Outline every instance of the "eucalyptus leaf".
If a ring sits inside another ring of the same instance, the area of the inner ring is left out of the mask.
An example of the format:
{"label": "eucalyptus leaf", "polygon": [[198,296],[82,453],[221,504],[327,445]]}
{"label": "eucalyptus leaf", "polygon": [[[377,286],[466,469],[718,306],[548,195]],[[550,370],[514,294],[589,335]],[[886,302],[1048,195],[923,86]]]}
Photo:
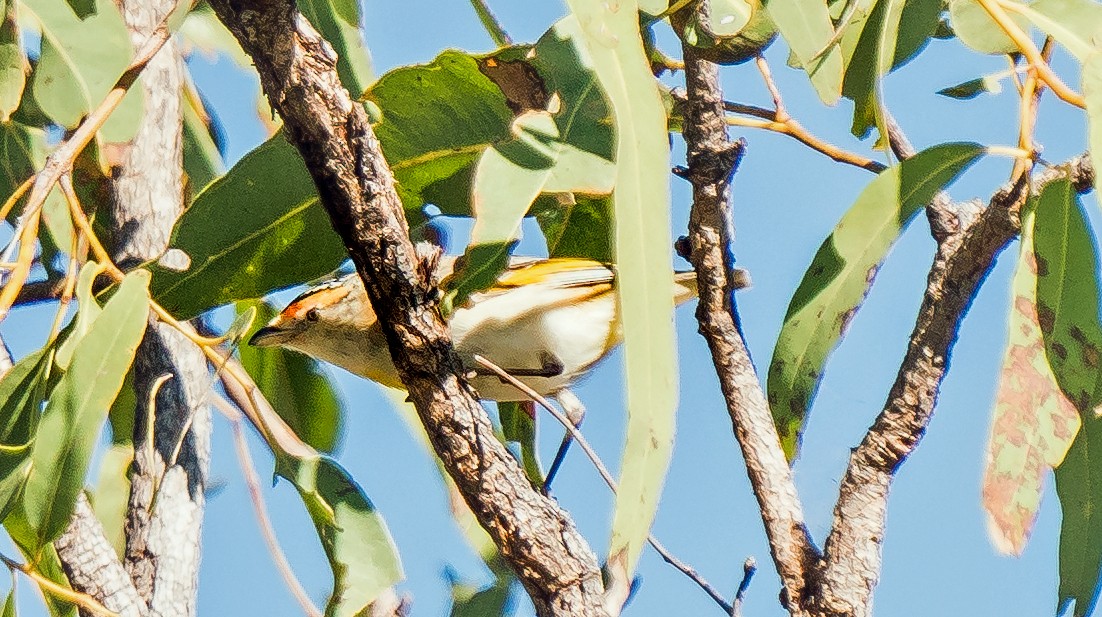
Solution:
{"label": "eucalyptus leaf", "polygon": [[[1003,54],[1017,51],[1017,46],[987,12],[977,0],[949,0],[949,14],[953,30],[960,41],[975,51],[986,54]],[[1026,18],[1011,13],[1012,19],[1021,27],[1028,29]]]}
{"label": "eucalyptus leaf", "polygon": [[766,0],[765,6],[782,36],[798,59],[801,66],[809,76],[821,100],[828,105],[836,104],[842,92],[843,72],[843,63],[840,49],[835,45],[828,46],[836,33],[825,0]]}
{"label": "eucalyptus leaf", "polygon": [[818,250],[791,301],[775,347],[768,374],[767,388],[769,401],[786,455],[792,460],[796,457],[807,413],[821,380],[827,359],[842,337],[869,290],[879,267],[902,231],[925,205],[984,153],[983,146],[967,143],[949,143],[932,147],[883,172],[864,189]]}
{"label": "eucalyptus leaf", "polygon": [[33,465],[23,497],[22,511],[34,537],[31,545],[35,553],[64,531],[83,483],[92,452],[111,404],[121,388],[147,324],[149,273],[139,270],[128,274],[74,351],[69,368],[55,386],[43,413],[32,452]]}
{"label": "eucalyptus leaf", "polygon": [[616,146],[617,181],[614,195],[618,288],[623,331],[628,418],[619,485],[613,518],[609,565],[612,575],[626,584],[634,572],[656,510],[672,450],[676,405],[676,348],[672,317],[673,306],[670,230],[669,145],[665,111],[640,40],[636,2],[621,2],[615,11],[608,4],[569,0],[568,5],[582,26],[582,39],[591,57],[597,77],[613,112]]}
{"label": "eucalyptus leaf", "polygon": [[16,0],[3,0],[0,27],[0,122],[9,122],[12,113],[19,107],[25,85],[28,65],[22,42],[16,14],[18,4]]}

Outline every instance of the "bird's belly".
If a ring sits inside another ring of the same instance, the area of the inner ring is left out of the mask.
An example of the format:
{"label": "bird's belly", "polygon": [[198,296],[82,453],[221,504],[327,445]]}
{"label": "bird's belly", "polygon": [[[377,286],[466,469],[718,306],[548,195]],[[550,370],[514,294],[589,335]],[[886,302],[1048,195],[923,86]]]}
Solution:
{"label": "bird's belly", "polygon": [[[609,292],[581,302],[537,310],[521,316],[500,313],[502,306],[494,306],[495,298],[479,303],[475,308],[457,310],[450,323],[456,348],[468,369],[483,374],[484,368],[472,359],[477,353],[510,372],[548,372],[547,376],[522,375],[517,377],[541,395],[550,395],[569,385],[606,354],[619,338],[615,296]],[[528,399],[527,395],[495,376],[479,374],[471,381],[483,399],[504,401]]]}

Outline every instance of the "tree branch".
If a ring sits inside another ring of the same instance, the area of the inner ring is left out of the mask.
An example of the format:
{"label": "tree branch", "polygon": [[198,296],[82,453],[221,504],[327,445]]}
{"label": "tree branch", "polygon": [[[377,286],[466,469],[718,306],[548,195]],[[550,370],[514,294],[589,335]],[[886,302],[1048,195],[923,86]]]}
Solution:
{"label": "tree branch", "polygon": [[[825,544],[825,559],[818,602],[821,613],[863,616],[870,614],[872,590],[879,578],[888,492],[895,472],[917,446],[930,421],[959,326],[982,281],[993,266],[996,257],[1020,230],[1019,210],[1031,191],[1024,178],[1015,185],[996,192],[986,208],[969,208],[967,204],[956,204],[957,227],[938,239],[938,249],[929,275],[927,288],[903,363],[884,408],[853,453],[841,484],[831,532]],[[1064,174],[1072,179],[1080,191],[1089,188],[1094,171],[1084,155],[1041,175],[1034,183],[1034,189]]]}
{"label": "tree branch", "polygon": [[359,271],[384,330],[392,356],[434,448],[471,509],[530,594],[539,615],[605,615],[601,602],[603,589],[595,557],[565,512],[531,486],[518,464],[495,437],[489,419],[461,375],[462,367],[451,345],[448,328],[436,309],[436,298],[425,263],[414,250],[392,176],[362,107],[351,99],[338,80],[333,50],[296,9],[293,0],[212,0],[213,9],[253,59],[270,102],[284,120],[285,133],[300,152],[317,185],[321,199]]}
{"label": "tree branch", "polygon": [[724,105],[718,81],[718,66],[699,57],[690,45],[683,45],[687,91],[683,132],[688,148],[688,178],[693,186],[693,202],[690,215],[689,258],[696,270],[700,298],[697,313],[701,333],[708,342],[737,440],[743,452],[751,485],[758,501],[774,561],[784,586],[783,602],[792,614],[801,614],[810,575],[819,557],[804,523],[802,508],[765,396],[741,334],[733,294],[736,288],[735,271],[729,249],[733,234],[729,203],[730,179],[743,153],[744,142],[729,142],[724,116]]}
{"label": "tree branch", "polygon": [[87,594],[121,617],[140,617],[146,613],[146,604],[138,594],[128,574],[106,536],[85,495],[80,493],[68,526],[64,532],[55,542],[55,547],[67,577],[74,590]]}

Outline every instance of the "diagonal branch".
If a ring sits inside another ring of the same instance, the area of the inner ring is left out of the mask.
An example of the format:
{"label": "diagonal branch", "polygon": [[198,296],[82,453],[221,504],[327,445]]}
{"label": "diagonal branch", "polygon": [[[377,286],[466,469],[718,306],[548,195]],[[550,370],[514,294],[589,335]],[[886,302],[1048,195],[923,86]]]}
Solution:
{"label": "diagonal branch", "polygon": [[[871,608],[871,594],[879,576],[888,491],[896,470],[917,446],[930,421],[961,321],[999,253],[1019,233],[1019,210],[1031,190],[1024,180],[995,194],[986,209],[969,208],[968,204],[956,204],[957,228],[938,239],[938,247],[917,321],[901,368],[884,408],[853,453],[841,483],[832,529],[825,545],[819,608],[825,614],[869,615]],[[1066,174],[1080,191],[1088,189],[1094,173],[1086,157],[1079,157],[1036,178],[1033,189]]]}
{"label": "diagonal branch", "polygon": [[300,152],[317,185],[321,199],[359,271],[384,330],[392,356],[434,448],[471,509],[529,592],[539,615],[604,615],[600,574],[595,557],[567,514],[531,486],[522,470],[494,434],[488,417],[461,376],[461,365],[451,345],[448,328],[435,307],[436,296],[422,258],[415,251],[392,176],[364,111],[339,83],[332,49],[297,10],[293,0],[212,0],[213,9],[253,59],[270,102],[284,120],[286,135]]}
{"label": "diagonal branch", "polygon": [[684,45],[687,98],[683,132],[688,148],[688,178],[693,186],[693,202],[690,215],[689,256],[696,270],[700,299],[697,314],[701,332],[708,342],[735,433],[745,459],[748,475],[762,514],[772,556],[785,588],[782,600],[792,614],[799,614],[809,588],[808,581],[819,555],[804,524],[803,513],[790,468],[784,456],[770,410],[740,331],[733,295],[736,285],[735,272],[729,251],[733,233],[729,203],[731,177],[741,157],[745,144],[729,142],[724,117],[724,105],[718,81],[718,66],[699,57],[691,46]]}

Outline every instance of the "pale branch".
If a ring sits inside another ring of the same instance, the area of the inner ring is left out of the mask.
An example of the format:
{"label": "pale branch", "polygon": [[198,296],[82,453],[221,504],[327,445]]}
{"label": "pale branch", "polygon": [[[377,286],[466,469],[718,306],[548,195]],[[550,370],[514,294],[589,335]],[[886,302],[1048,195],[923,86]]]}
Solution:
{"label": "pale branch", "polygon": [[479,521],[529,593],[539,615],[604,615],[603,588],[596,558],[568,515],[531,485],[521,468],[494,434],[490,420],[462,376],[462,366],[451,345],[448,327],[436,308],[436,296],[424,258],[415,252],[394,181],[364,110],[339,83],[334,51],[298,11],[293,0],[212,0],[211,6],[256,64],[266,96],[284,121],[285,136],[297,147],[315,181],[323,204],[355,263],[385,333],[393,359],[437,455]]}
{"label": "pale branch", "polygon": [[693,184],[693,200],[689,224],[689,258],[695,267],[700,297],[697,312],[700,331],[708,343],[737,440],[742,450],[751,485],[759,505],[774,562],[784,586],[783,603],[793,615],[801,614],[815,565],[820,556],[806,527],[792,472],[784,455],[768,404],[741,333],[733,296],[736,272],[730,252],[733,228],[729,203],[731,178],[744,150],[743,142],[729,142],[716,65],[699,57],[691,45],[683,45],[687,89],[683,132],[687,146],[688,171],[683,175]]}
{"label": "pale branch", "polygon": [[996,257],[1020,230],[1019,210],[1030,192],[1057,177],[1068,176],[1080,192],[1089,189],[1094,174],[1087,157],[1082,156],[1039,175],[1031,188],[1024,179],[996,193],[985,208],[955,203],[956,223],[937,239],[938,246],[917,320],[902,364],[884,408],[852,455],[840,485],[832,529],[825,544],[817,608],[821,613],[866,616],[871,612],[871,593],[879,577],[888,493],[894,474],[919,443],[929,424],[959,326]]}
{"label": "pale branch", "polygon": [[[85,495],[80,493],[68,526],[54,544],[66,575],[72,588],[89,596],[121,617],[141,617],[147,613],[147,606],[138,593],[91,507]],[[81,609],[82,614],[92,614],[85,609]]]}
{"label": "pale branch", "polygon": [[[124,565],[151,615],[162,617],[190,617],[196,614],[202,524],[210,450],[210,410],[206,400],[210,383],[205,356],[181,333],[152,315],[135,357],[133,369],[136,401],[133,438],[135,445],[125,531],[126,543]],[[181,95],[183,79],[182,58],[171,39],[148,63],[140,83],[145,107],[134,138],[121,149],[110,187],[113,228],[113,261],[123,269],[159,257],[167,248],[172,229],[183,208],[182,129]],[[120,9],[134,44],[151,36],[177,7],[177,0],[122,0]],[[171,377],[160,387],[155,386],[164,375]]]}

